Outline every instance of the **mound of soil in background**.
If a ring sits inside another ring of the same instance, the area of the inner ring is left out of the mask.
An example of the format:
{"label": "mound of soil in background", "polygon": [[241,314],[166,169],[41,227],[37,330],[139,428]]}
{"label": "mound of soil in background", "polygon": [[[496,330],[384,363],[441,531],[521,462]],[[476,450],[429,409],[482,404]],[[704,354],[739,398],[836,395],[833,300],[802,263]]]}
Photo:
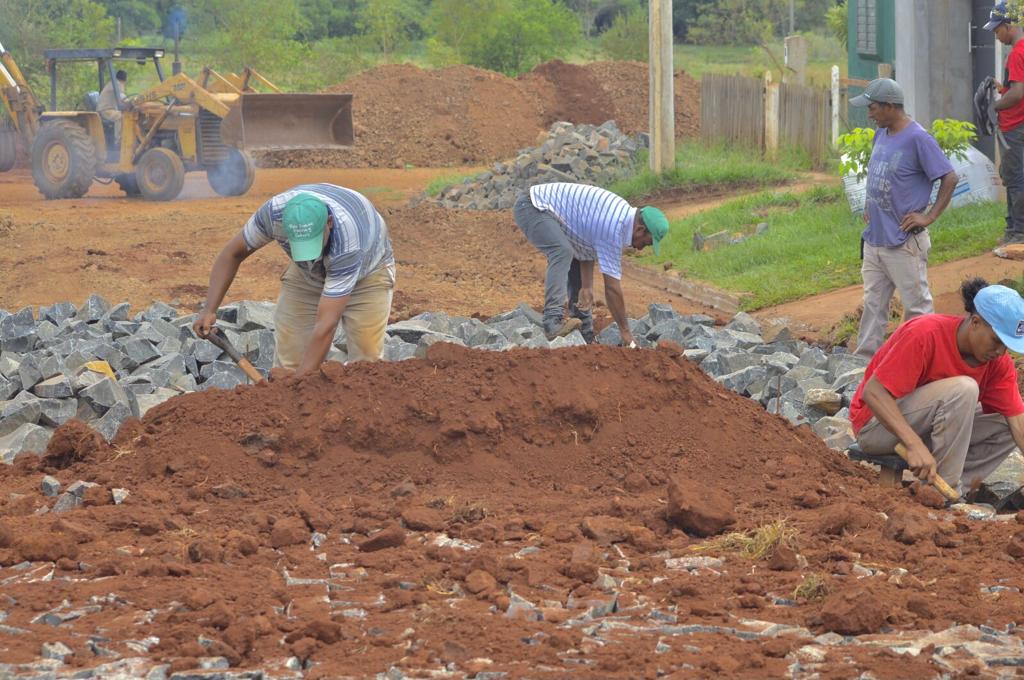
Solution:
{"label": "mound of soil in background", "polygon": [[[556,60],[539,66],[529,73],[519,77],[522,81],[533,84],[544,105],[545,127],[559,120],[567,120],[576,124],[587,123],[598,125],[610,119],[615,120],[621,129],[628,133],[648,131],[649,76],[647,63],[632,61],[606,61],[575,65]],[[675,74],[675,128],[677,138],[689,138],[699,135],[700,109],[700,83],[682,71]]]}
{"label": "mound of soil in background", "polygon": [[[161,638],[147,655],[190,668],[200,656],[224,656],[237,666],[254,667],[293,655],[316,662],[311,677],[366,676],[389,668],[426,669],[453,662],[461,671],[509,671],[516,677],[544,665],[566,670],[565,657],[589,659],[582,676],[645,677],[688,663],[720,677],[777,677],[788,671],[779,639],[747,641],[711,632],[687,636],[655,656],[657,636],[607,630],[617,644],[593,645],[578,627],[558,628],[560,621],[611,601],[605,576],[623,580],[612,610],[636,623],[651,622],[650,610],[672,608],[672,622],[731,626],[750,618],[861,633],[884,627],[941,629],[955,622],[1001,626],[1018,618],[1024,602],[1020,569],[1006,552],[1016,524],[928,520],[935,530],[910,542],[888,538],[882,513],[923,512],[907,494],[876,487],[873,473],[826,448],[807,428],[797,429],[709,379],[695,366],[664,351],[636,351],[598,346],[554,351],[479,352],[442,344],[433,346],[425,359],[396,363],[326,365],[318,376],[175,397],[122,428],[112,446],[71,451],[83,426],[72,420],[49,459],[23,457],[0,473],[0,566],[9,625],[28,632],[5,637],[5,661],[29,661],[45,642],[61,641],[73,649],[78,663],[93,664],[87,636],[102,630],[104,647],[137,657],[122,641]],[[691,540],[665,518],[668,480],[730,495],[737,529],[750,529],[780,517],[791,520],[806,568],[791,560],[774,571],[729,554],[710,573],[668,570],[664,556],[692,557]],[[85,494],[85,506],[65,515],[41,514],[40,477],[45,471],[66,485],[80,479],[101,485]],[[774,606],[774,597],[790,598],[804,574],[829,573],[830,600]],[[34,569],[5,568],[40,554],[59,560],[51,582]],[[861,671],[888,667],[891,653],[851,649]],[[79,613],[59,627],[31,621],[51,608]],[[114,487],[131,491],[124,505],[113,506],[103,493]],[[869,579],[857,563],[883,570]],[[1000,593],[979,591],[998,582]]]}
{"label": "mound of soil in background", "polygon": [[[261,167],[380,167],[468,165],[501,160],[535,144],[539,134],[556,121],[599,124],[613,118],[625,132],[633,133],[647,130],[648,66],[640,62],[597,62],[578,66],[556,61],[541,65],[516,80],[494,72],[463,65],[427,70],[410,64],[377,66],[331,88],[327,92],[351,92],[354,96],[353,109],[356,143],[350,151],[315,150],[254,153]],[[699,83],[680,71],[676,77],[676,116],[678,137],[695,136],[699,130]]]}

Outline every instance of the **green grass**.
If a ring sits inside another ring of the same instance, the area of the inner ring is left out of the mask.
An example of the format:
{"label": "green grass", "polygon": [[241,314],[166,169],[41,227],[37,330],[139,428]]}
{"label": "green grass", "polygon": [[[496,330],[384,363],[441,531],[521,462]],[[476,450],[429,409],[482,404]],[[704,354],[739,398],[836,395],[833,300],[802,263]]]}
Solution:
{"label": "green grass", "polygon": [[424,190],[427,195],[431,197],[435,197],[439,195],[443,189],[451,185],[462,183],[465,180],[475,177],[483,172],[483,169],[473,172],[448,174],[439,176],[432,180]]}
{"label": "green grass", "polygon": [[696,193],[718,187],[763,187],[781,184],[797,178],[800,171],[810,170],[812,165],[807,155],[795,150],[782,153],[777,161],[766,161],[761,156],[739,148],[722,145],[706,145],[699,142],[679,142],[676,148],[676,167],[660,175],[653,173],[647,166],[647,155],[642,152],[637,163],[638,173],[611,182],[606,188],[628,200],[634,200],[662,191],[679,188]]}
{"label": "green grass", "polygon": [[[707,73],[761,77],[769,70],[773,72],[773,78],[778,79],[780,75],[778,65],[784,62],[783,42],[779,40],[766,45],[774,58],[774,61],[761,46],[705,46],[677,44],[674,49],[674,68],[686,70],[693,78],[699,78]],[[808,61],[807,84],[820,87],[829,87],[831,83],[831,66],[836,65],[840,66],[841,75],[845,75],[847,58],[845,51],[836,41],[821,35],[808,34]]]}
{"label": "green grass", "polygon": [[[707,282],[717,287],[740,294],[742,309],[754,310],[817,294],[860,282],[859,240],[864,225],[859,217],[852,214],[837,182],[837,187],[823,187],[795,195],[787,191],[768,192],[732,201],[715,209],[673,222],[660,257],[649,255],[639,260],[650,264],[669,262],[686,277]],[[949,209],[931,229],[932,247],[930,263],[935,264],[976,255],[994,247],[1003,227],[1001,217],[1005,208],[996,202]],[[721,231],[739,232],[750,230],[760,222],[769,223],[768,232],[735,245],[723,246],[709,252],[695,252],[692,248],[693,234],[698,231],[705,236]]]}

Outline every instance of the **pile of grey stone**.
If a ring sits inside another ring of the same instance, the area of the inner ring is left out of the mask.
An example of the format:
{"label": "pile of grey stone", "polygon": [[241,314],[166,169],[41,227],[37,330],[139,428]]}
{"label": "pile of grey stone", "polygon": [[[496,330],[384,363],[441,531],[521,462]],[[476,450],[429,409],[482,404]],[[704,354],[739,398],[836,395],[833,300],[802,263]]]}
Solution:
{"label": "pile of grey stone", "polygon": [[[172,307],[159,301],[133,316],[127,303],[113,305],[94,294],[80,308],[68,302],[10,313],[0,309],[0,460],[10,464],[19,453],[44,450],[54,428],[74,417],[89,423],[109,441],[128,418],[144,416],[148,410],[178,394],[215,388],[228,389],[248,383],[247,377],[217,346],[192,334],[193,314],[181,315]],[[662,339],[679,343],[684,355],[729,389],[753,399],[796,424],[809,424],[830,446],[843,450],[852,440],[846,408],[864,372],[865,360],[837,351],[831,354],[793,338],[785,326],[763,330],[755,319],[742,312],[723,328],[716,328],[710,316],[677,314],[670,306],[654,304],[643,318],[629,321],[639,344],[650,348]],[[383,359],[397,361],[425,356],[429,347],[440,342],[498,352],[515,348],[554,349],[586,345],[579,331],[549,342],[544,335],[541,314],[525,304],[486,320],[430,311],[388,326]],[[266,376],[274,360],[274,303],[245,301],[221,307],[217,322],[229,341]],[[347,361],[347,340],[339,326],[328,360]],[[614,324],[598,334],[597,343],[619,345],[622,337]]]}
{"label": "pile of grey stone", "polygon": [[[0,459],[9,464],[22,451],[43,450],[54,428],[74,417],[86,421],[110,441],[125,420],[144,415],[149,409],[175,395],[214,387],[229,388],[247,382],[245,374],[208,341],[196,338],[190,328],[194,315],[181,316],[172,306],[159,302],[132,316],[128,303],[114,305],[94,294],[79,307],[67,301],[39,308],[37,315],[30,306],[13,313],[0,309]],[[228,337],[258,367],[267,372],[273,361],[272,304],[246,302],[224,307],[219,314]]]}
{"label": "pile of grey stone", "polygon": [[436,200],[439,204],[449,208],[491,210],[501,210],[511,208],[519,191],[537,184],[563,182],[602,184],[613,180],[634,168],[639,150],[650,145],[647,133],[632,136],[621,132],[614,121],[608,121],[599,126],[558,122],[552,125],[546,137],[538,147],[521,150],[513,160],[497,163],[488,171],[457,184],[444,188]]}

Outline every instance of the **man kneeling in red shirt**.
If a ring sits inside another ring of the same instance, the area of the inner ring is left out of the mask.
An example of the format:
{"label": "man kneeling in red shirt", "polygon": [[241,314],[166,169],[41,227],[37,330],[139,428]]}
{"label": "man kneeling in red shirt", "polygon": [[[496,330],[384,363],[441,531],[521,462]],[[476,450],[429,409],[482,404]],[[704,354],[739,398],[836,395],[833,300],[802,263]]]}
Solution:
{"label": "man kneeling in red shirt", "polygon": [[869,455],[891,454],[900,441],[907,448],[909,466],[919,479],[931,482],[937,473],[960,493],[989,476],[1016,447],[1024,448],[1024,404],[1017,383],[1017,371],[1007,349],[1024,353],[1024,300],[1015,290],[976,278],[967,281],[960,287],[967,315],[963,317],[935,314],[923,315],[905,322],[882,346],[868,366],[850,407],[851,418],[859,446]]}

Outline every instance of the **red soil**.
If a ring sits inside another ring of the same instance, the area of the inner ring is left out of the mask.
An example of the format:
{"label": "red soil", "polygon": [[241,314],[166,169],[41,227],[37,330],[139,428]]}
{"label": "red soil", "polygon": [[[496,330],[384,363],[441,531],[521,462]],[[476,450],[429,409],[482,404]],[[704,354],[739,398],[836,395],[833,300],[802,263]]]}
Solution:
{"label": "red soil", "polygon": [[[437,344],[426,359],[393,364],[330,365],[310,378],[177,397],[124,427],[111,447],[97,443],[74,421],[58,432],[47,458],[24,457],[0,473],[0,571],[9,625],[29,632],[0,638],[6,662],[30,661],[44,642],[63,641],[87,666],[99,662],[86,647],[86,636],[99,633],[116,652],[134,656],[123,641],[160,637],[149,655],[185,669],[200,656],[222,655],[241,667],[257,667],[293,655],[316,662],[308,677],[362,676],[401,667],[506,670],[518,678],[544,665],[567,670],[566,658],[588,658],[591,677],[642,677],[689,663],[706,677],[777,677],[787,672],[786,652],[805,643],[789,637],[744,642],[718,633],[665,638],[672,649],[655,655],[656,635],[608,631],[618,644],[597,646],[577,627],[557,627],[585,606],[610,602],[599,575],[622,579],[617,614],[649,626],[648,611],[674,609],[678,624],[737,626],[740,619],[757,619],[860,634],[891,628],[939,630],[955,622],[1000,626],[1019,619],[1024,597],[1018,592],[981,593],[982,586],[1024,587],[1013,537],[1018,524],[954,520],[945,510],[931,516],[909,493],[880,489],[870,471],[825,448],[815,436],[728,392],[670,352],[594,347],[556,351],[478,352]],[[766,563],[720,552],[724,565],[695,573],[666,569],[665,558],[692,557],[697,543],[666,517],[668,480],[679,479],[672,502],[700,508],[700,490],[731,500],[736,531],[784,518],[798,529],[797,552]],[[107,493],[89,492],[85,506],[65,515],[34,514],[46,501],[38,489],[44,471],[68,484],[80,479],[132,492],[123,505],[113,506]],[[933,672],[925,659],[902,658],[895,667],[885,651],[867,648],[837,652],[835,660],[886,677],[924,677]],[[825,573],[831,598],[777,607],[772,597],[792,598],[795,588],[811,573]],[[57,627],[30,621],[67,600],[73,609],[91,605],[92,597],[103,608]],[[57,561],[53,580],[30,580],[35,571],[8,568],[24,559]],[[480,547],[467,550],[435,543],[438,531]],[[544,619],[514,603],[512,592],[538,605]],[[313,531],[327,535],[315,550],[309,546]],[[284,573],[313,582],[286,585]]]}
{"label": "red soil", "polygon": [[[364,72],[327,90],[354,93],[353,114],[356,137],[355,148],[344,151],[294,151],[263,154],[261,165],[284,167],[402,167],[407,164],[430,167],[486,163],[510,157],[519,149],[536,145],[538,135],[558,120],[598,125],[613,118],[624,132],[634,133],[648,130],[648,65],[638,62],[596,62],[578,66],[556,61],[541,65],[517,79],[469,66],[455,66],[430,70],[407,64],[381,66]],[[700,85],[683,71],[676,75],[676,136],[689,138],[699,133]]]}

